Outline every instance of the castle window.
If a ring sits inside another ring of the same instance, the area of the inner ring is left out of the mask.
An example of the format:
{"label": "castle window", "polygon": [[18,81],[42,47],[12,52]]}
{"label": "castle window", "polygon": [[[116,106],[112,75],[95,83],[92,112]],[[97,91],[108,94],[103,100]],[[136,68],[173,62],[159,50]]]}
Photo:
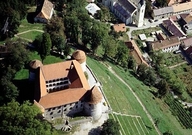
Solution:
{"label": "castle window", "polygon": [[64,109],[65,112],[67,109]]}
{"label": "castle window", "polygon": [[55,106],[54,108],[51,109],[55,110]]}
{"label": "castle window", "polygon": [[69,110],[72,110],[72,108],[71,106]]}
{"label": "castle window", "polygon": [[61,113],[61,110],[58,110],[58,113]]}
{"label": "castle window", "polygon": [[54,113],[52,112],[49,114],[52,115]]}

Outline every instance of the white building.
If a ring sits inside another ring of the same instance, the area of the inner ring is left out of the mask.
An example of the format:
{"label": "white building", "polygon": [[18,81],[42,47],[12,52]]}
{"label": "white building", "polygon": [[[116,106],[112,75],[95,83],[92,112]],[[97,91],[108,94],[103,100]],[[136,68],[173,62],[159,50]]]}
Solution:
{"label": "white building", "polygon": [[98,9],[99,10],[101,9],[94,3],[89,3],[85,8],[89,13],[90,14],[93,16],[97,13]]}
{"label": "white building", "polygon": [[112,12],[114,12],[115,15],[119,17],[119,19],[123,21],[126,25],[134,23],[139,27],[143,26],[144,22],[144,16],[145,12],[146,4],[145,0],[139,0],[141,1],[135,0],[104,0],[102,1],[105,6],[109,7]]}

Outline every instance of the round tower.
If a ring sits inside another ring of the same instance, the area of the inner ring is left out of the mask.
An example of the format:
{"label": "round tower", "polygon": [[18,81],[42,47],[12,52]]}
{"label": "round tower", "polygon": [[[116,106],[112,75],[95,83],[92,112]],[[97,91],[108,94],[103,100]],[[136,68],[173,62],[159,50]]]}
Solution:
{"label": "round tower", "polygon": [[37,68],[43,66],[42,62],[39,60],[32,60],[29,64],[29,68],[30,66],[29,71],[29,79],[30,81],[34,81],[35,79],[35,73]]}
{"label": "round tower", "polygon": [[89,116],[90,114],[95,122],[97,120],[101,117],[102,113],[102,102],[101,102],[103,97],[100,91],[99,91],[97,86],[92,86],[94,87],[90,90],[89,97],[89,101],[85,103],[85,110]]}
{"label": "round tower", "polygon": [[80,64],[84,73],[86,70],[86,55],[84,51],[80,50],[76,50],[72,55],[72,58],[78,61]]}

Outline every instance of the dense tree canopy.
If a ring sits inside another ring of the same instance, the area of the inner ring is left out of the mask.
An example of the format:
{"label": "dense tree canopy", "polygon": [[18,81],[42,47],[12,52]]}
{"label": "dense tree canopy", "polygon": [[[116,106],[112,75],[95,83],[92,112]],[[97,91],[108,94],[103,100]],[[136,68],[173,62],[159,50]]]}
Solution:
{"label": "dense tree canopy", "polygon": [[19,103],[15,101],[11,101],[6,105],[1,106],[0,109],[0,133],[3,135],[53,135],[57,133],[52,129],[51,125],[47,122],[43,120],[37,107],[32,105],[28,102],[24,102],[24,103],[20,105]]}
{"label": "dense tree canopy", "polygon": [[[2,40],[8,37],[12,37],[19,31],[17,30],[20,24],[21,19],[24,19],[25,15],[26,17],[27,9],[25,5],[22,1],[18,0],[3,0],[1,1],[0,2],[0,17],[1,15],[0,28],[1,32],[0,35],[0,39]],[[7,24],[6,22],[7,19]]]}
{"label": "dense tree canopy", "polygon": [[113,119],[109,119],[103,123],[102,128],[101,135],[120,135],[119,129],[120,127],[119,128],[119,123],[113,120]]}

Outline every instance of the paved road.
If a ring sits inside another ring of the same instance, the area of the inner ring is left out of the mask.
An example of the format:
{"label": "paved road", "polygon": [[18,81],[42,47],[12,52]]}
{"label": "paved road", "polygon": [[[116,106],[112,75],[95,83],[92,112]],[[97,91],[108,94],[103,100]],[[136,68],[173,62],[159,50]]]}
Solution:
{"label": "paved road", "polygon": [[113,71],[111,67],[108,67],[108,70],[112,73],[122,82],[128,87],[137,100],[142,107],[147,116],[151,122],[158,134],[161,135],[161,133],[155,124],[155,123],[152,117],[147,110],[139,98],[130,86],[119,76]]}

